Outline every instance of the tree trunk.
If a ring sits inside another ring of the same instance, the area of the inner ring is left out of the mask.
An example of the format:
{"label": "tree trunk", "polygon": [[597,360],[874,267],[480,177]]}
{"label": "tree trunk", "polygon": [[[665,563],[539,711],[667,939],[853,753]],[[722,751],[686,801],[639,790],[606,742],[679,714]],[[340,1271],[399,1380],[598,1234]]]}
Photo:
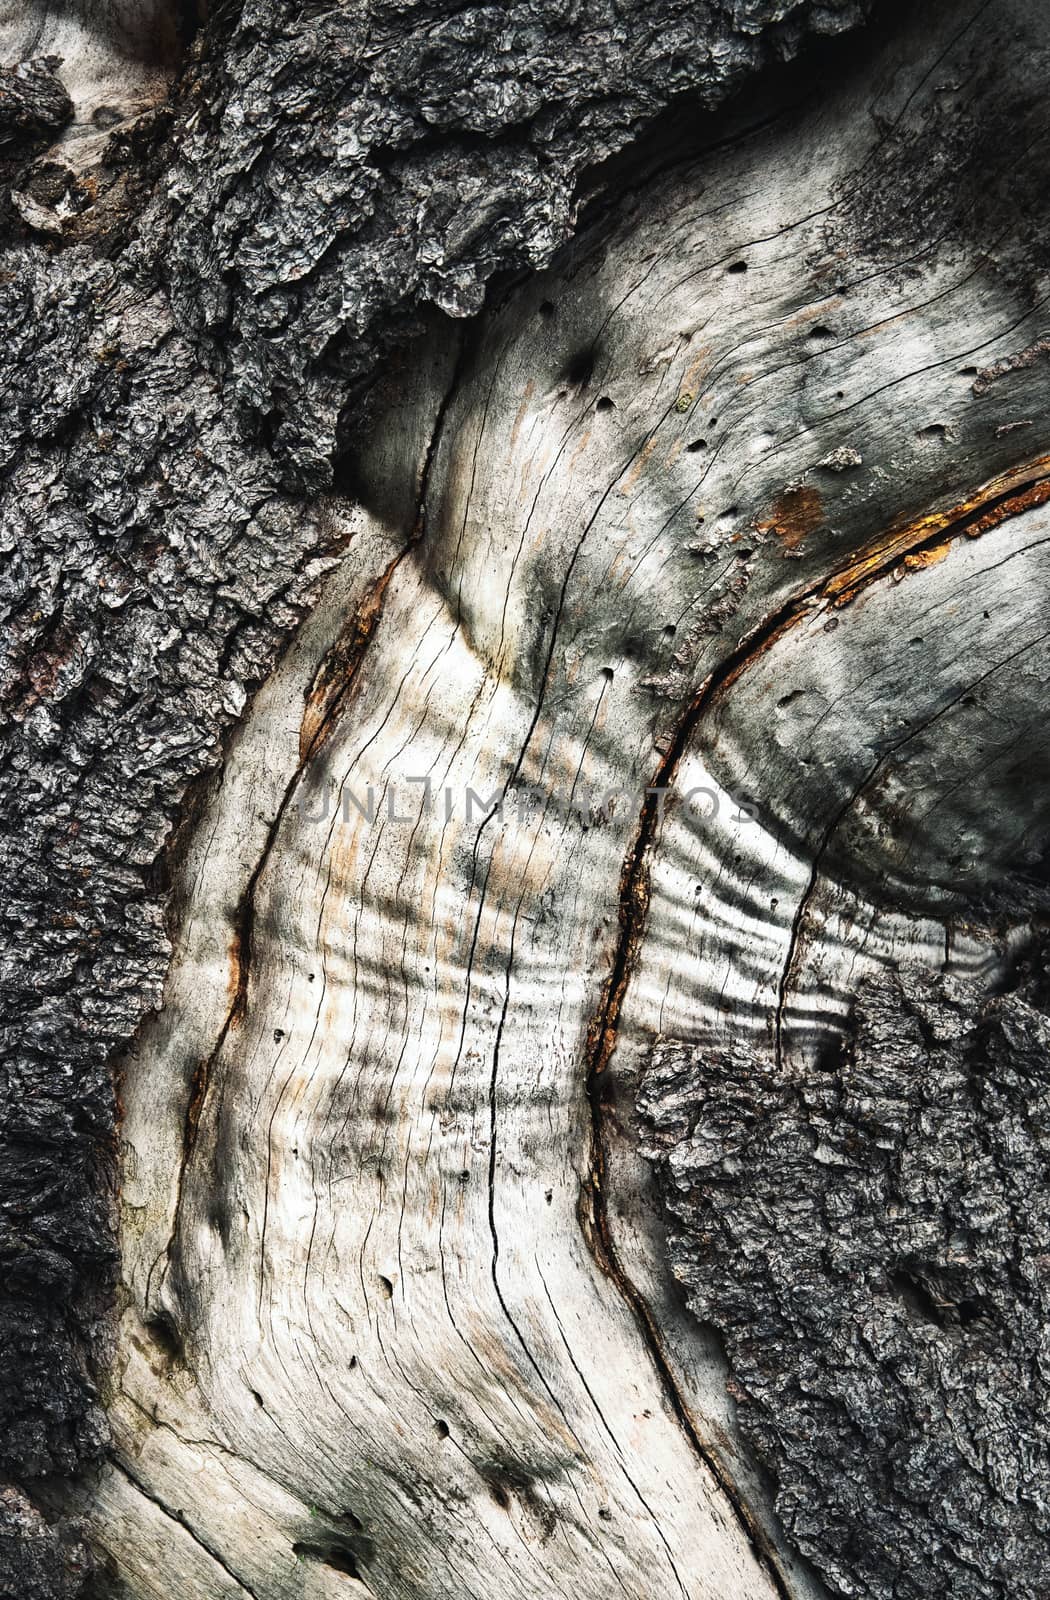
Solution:
{"label": "tree trunk", "polygon": [[0,279],[7,328],[2,543],[4,1168],[0,1174],[0,1596],[531,1599],[1041,1597],[1050,1589],[1045,1224],[1050,1219],[1046,689],[1050,455],[1046,326],[1047,53],[1034,0],[882,9],[863,30],[861,5],[538,4],[297,9],[266,0],[198,17],[105,4],[7,26],[0,118],[8,243]]}

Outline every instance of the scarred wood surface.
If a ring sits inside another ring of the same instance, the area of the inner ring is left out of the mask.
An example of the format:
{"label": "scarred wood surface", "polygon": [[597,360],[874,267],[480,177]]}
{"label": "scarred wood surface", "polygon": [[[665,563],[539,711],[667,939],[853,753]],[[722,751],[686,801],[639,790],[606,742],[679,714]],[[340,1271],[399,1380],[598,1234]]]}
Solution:
{"label": "scarred wood surface", "polygon": [[[202,1595],[755,1596],[822,1594],[792,1543],[811,1551],[830,1585],[886,1594],[863,1561],[850,1573],[820,1529],[820,1454],[780,1485],[793,1540],[785,1539],[727,1393],[719,1342],[688,1319],[665,1263],[662,1225],[633,1131],[633,1092],[657,1034],[697,1047],[740,1042],[798,1073],[841,1033],[854,985],[904,959],[989,981],[989,946],[952,920],[964,897],[1041,847],[1047,441],[1039,274],[1020,235],[957,190],[923,206],[893,179],[905,153],[938,176],[950,164],[941,109],[973,70],[981,37],[947,15],[896,38],[819,109],[737,131],[693,164],[623,199],[617,219],[488,314],[468,345],[437,329],[354,474],[367,511],[334,500],[319,509],[354,534],[305,635],[251,709],[180,869],[181,918],[163,1012],[142,1030],[123,1071],[123,1320],[110,1400],[115,1460],[78,1502],[129,1596]],[[988,727],[1009,719],[1032,745],[1034,782],[1018,782],[1009,757],[985,772]],[[906,1530],[912,1568],[943,1538],[922,1521]]]}
{"label": "scarred wood surface", "polygon": [[[73,1525],[41,1516],[39,1479],[73,1475],[105,1457],[109,1441],[103,1398],[114,1324],[117,1251],[114,1061],[160,998],[170,953],[171,879],[200,796],[193,783],[222,764],[223,742],[308,608],[346,530],[315,498],[333,483],[352,498],[357,488],[352,462],[382,378],[410,394],[413,368],[391,352],[430,326],[435,304],[459,318],[478,310],[494,277],[543,265],[573,229],[585,196],[605,196],[625,171],[605,168],[676,102],[694,119],[766,65],[792,59],[811,35],[839,34],[863,20],[865,0],[750,1],[745,14],[687,0],[607,0],[469,8],[444,0],[302,8],[277,0],[197,9],[80,0],[0,13],[0,190],[3,426],[0,430],[0,705],[0,1051],[0,1471],[0,1584],[25,1600],[71,1600],[83,1591],[89,1556]],[[308,725],[339,705],[339,673],[365,649],[377,616],[378,585],[321,670]],[[210,1054],[192,1073],[186,1121],[192,1127]],[[402,444],[394,480],[412,477]]]}

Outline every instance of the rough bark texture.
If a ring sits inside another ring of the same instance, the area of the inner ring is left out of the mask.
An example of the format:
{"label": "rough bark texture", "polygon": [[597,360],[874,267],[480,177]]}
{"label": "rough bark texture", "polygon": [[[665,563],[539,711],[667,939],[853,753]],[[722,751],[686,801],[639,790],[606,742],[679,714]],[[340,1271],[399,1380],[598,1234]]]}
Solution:
{"label": "rough bark texture", "polygon": [[[1044,122],[1037,7],[1005,2],[887,39],[833,105],[760,134],[764,102],[711,154],[484,317],[467,351],[437,313],[480,314],[490,282],[549,262],[613,157],[667,109],[699,112],[805,40],[858,22],[863,5],[599,4],[216,9],[165,104],[178,28],[103,95],[89,85],[118,49],[127,7],[92,8],[93,49],[45,9],[32,37],[58,53],[0,79],[0,149],[9,237],[0,266],[5,411],[0,453],[3,1155],[0,1177],[0,1466],[20,1483],[0,1503],[0,1594],[75,1596],[87,1559],[74,1531],[41,1520],[71,1501],[52,1481],[104,1455],[103,1373],[113,1460],[73,1498],[125,1597],[335,1593],[549,1595],[822,1592],[781,1540],[733,1417],[719,1411],[717,1361],[646,1254],[660,1230],[640,1221],[629,1099],[661,1032],[641,1100],[675,1228],[671,1264],[734,1361],[745,1438],[774,1473],[788,1534],[842,1594],[1039,1594],[1046,1587],[1038,1399],[1018,1387],[1040,1350],[1038,1097],[1046,1039],[1036,978],[989,1002],[969,907],[988,879],[1039,857],[1042,787],[993,771],[989,827],[956,797],[967,775],[995,765],[976,719],[919,751],[909,793],[945,801],[908,827],[885,765],[891,732],[856,750],[868,664],[890,661],[879,708],[935,720],[970,691],[954,632],[960,608],[1024,739],[1045,686],[1037,611],[1045,595]],[[391,770],[408,747],[479,790],[593,764],[606,783],[711,778],[726,795],[765,797],[759,844],[665,818],[652,801],[605,830],[577,817],[499,859],[494,830],[318,839],[296,812],[372,744]],[[122,1327],[111,1325],[116,1266],[113,1061],[161,999],[172,935],[177,953],[165,1009],[125,1062]],[[317,615],[234,743],[225,785],[184,801],[318,596]],[[464,904],[433,947],[417,912],[446,853]],[[923,673],[894,666],[881,640],[917,635],[924,614],[940,619]],[[688,883],[707,872],[725,895],[687,916]],[[1031,939],[1039,908],[1013,897],[1013,939]],[[725,1150],[748,1124],[761,1155],[741,1168]],[[454,1338],[429,1310],[437,1260]],[[452,1383],[468,1328],[485,1359]],[[822,1215],[784,1240],[787,1204]],[[935,936],[960,952],[928,979]],[[385,1185],[401,1189],[401,1220],[390,1239]],[[418,1169],[410,1130],[432,1129]],[[391,354],[426,328],[424,353]]]}
{"label": "rough bark texture", "polygon": [[307,480],[327,481],[340,425],[352,439],[358,422],[344,411],[357,383],[368,380],[385,350],[411,330],[413,310],[432,303],[458,317],[479,311],[493,275],[545,264],[571,231],[582,175],[616,153],[680,96],[698,109],[714,104],[768,62],[790,58],[808,33],[834,33],[859,21],[868,7],[855,1],[755,0],[732,6],[676,0],[624,5],[603,0],[526,0],[513,6],[372,5],[358,12],[317,10],[298,18],[278,3],[248,6],[221,55],[200,74],[197,108],[167,186],[179,212],[170,237],[173,303],[192,322],[222,335],[233,395],[267,425],[281,456]]}
{"label": "rough bark texture", "polygon": [[73,114],[73,103],[57,75],[56,69],[60,64],[59,58],[52,56],[0,67],[0,136],[4,147],[16,146],[30,139],[53,135]]}
{"label": "rough bark texture", "polygon": [[867,980],[858,987],[851,1034],[842,1052],[796,1081],[782,1076],[773,1058],[743,1047],[719,1056],[666,1043],[657,1048],[642,1096],[657,1153],[666,1147],[663,1187],[675,1224],[669,1253],[695,1313],[725,1337],[741,1424],[782,1487],[776,1503],[791,1536],[843,1593],[901,1596],[1043,1594],[1049,1581],[1050,1482],[1046,1395],[1049,1049],[1046,952],[1036,945],[1014,992],[989,998],[977,984],[915,972]]}

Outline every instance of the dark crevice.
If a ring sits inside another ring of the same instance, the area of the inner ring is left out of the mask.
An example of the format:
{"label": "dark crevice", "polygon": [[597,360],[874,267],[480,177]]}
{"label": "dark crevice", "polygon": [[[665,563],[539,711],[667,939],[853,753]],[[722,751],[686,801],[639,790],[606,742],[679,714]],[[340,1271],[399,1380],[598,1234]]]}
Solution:
{"label": "dark crevice", "polygon": [[960,1330],[988,1317],[988,1310],[981,1296],[962,1293],[935,1267],[909,1270],[900,1269],[889,1276],[889,1286],[912,1315],[944,1331]]}
{"label": "dark crevice", "polygon": [[[365,1583],[360,1563],[365,1559],[351,1543],[340,1541],[320,1542],[313,1543],[304,1541],[293,1544],[293,1553],[300,1559],[315,1561],[339,1573]],[[360,1541],[370,1546],[371,1541]]]}
{"label": "dark crevice", "polygon": [[597,356],[596,346],[590,345],[577,352],[566,365],[562,377],[562,382],[581,388],[586,387],[591,381],[595,368]]}
{"label": "dark crevice", "polygon": [[179,46],[182,53],[188,52],[208,17],[208,0],[176,0],[175,9],[175,28]]}

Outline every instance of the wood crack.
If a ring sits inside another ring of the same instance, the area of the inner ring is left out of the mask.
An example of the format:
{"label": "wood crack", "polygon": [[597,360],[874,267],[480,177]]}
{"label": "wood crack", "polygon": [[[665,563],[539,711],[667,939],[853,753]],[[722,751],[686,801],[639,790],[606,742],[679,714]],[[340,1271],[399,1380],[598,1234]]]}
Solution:
{"label": "wood crack", "polygon": [[387,591],[397,570],[424,536],[426,528],[426,499],[441,434],[467,358],[467,341],[462,342],[447,389],[437,409],[420,474],[416,510],[409,539],[392,558],[351,619],[327,651],[314,676],[303,724],[305,730],[311,708],[317,713],[305,743],[301,735],[299,757],[266,834],[262,849],[235,911],[231,950],[235,966],[235,990],[213,1047],[193,1072],[185,1116],[171,1229],[166,1248],[150,1270],[145,1299],[149,1303],[154,1272],[162,1259],[166,1278],[177,1238],[186,1178],[196,1145],[200,1121],[215,1065],[232,1028],[241,1021],[246,1011],[255,922],[255,898],[258,885],[271,857],[285,817],[304,772],[343,713],[355,685],[358,671],[378,627]]}
{"label": "wood crack", "polygon": [[112,1456],[111,1460],[114,1467],[142,1496],[153,1504],[168,1518],[182,1528],[197,1546],[246,1594],[253,1600],[259,1600],[258,1595],[227,1563],[212,1546],[199,1535],[179,1510],[171,1508],[163,1501],[131,1470],[123,1459]]}

